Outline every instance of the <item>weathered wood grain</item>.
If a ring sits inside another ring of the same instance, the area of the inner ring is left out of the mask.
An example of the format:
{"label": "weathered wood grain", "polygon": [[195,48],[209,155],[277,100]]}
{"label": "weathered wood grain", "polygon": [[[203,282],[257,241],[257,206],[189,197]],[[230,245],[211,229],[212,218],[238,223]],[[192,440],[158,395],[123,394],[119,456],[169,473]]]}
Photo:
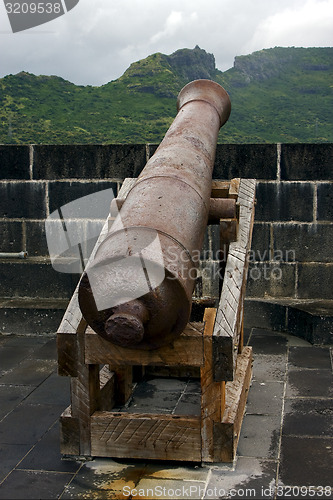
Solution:
{"label": "weathered wood grain", "polygon": [[239,347],[242,343],[241,335],[242,329],[243,308],[248,268],[248,258],[251,244],[254,216],[255,194],[255,180],[251,179],[241,179],[239,185],[237,202],[239,205],[239,224],[237,240],[229,245],[228,259],[225,268],[222,290],[216,318],[213,336],[213,351],[215,371],[214,376],[216,381],[228,381],[233,380],[235,369],[237,355],[239,351]]}
{"label": "weathered wood grain", "polygon": [[79,434],[79,423],[77,418],[73,418],[71,412],[71,407],[68,407],[62,414],[59,421],[60,425],[60,450],[61,454],[66,455],[79,455],[80,451]]}
{"label": "weathered wood grain", "polygon": [[236,453],[246,402],[251,380],[252,368],[252,347],[245,347],[242,353],[238,357],[236,370],[234,380],[226,383],[226,398],[224,415],[221,423],[215,423],[214,428],[214,461],[229,462],[233,461]]}
{"label": "weathered wood grain", "polygon": [[200,376],[201,384],[201,450],[203,462],[212,462],[214,458],[214,423],[221,421],[224,410],[225,400],[225,382],[214,382],[212,338],[216,313],[216,308],[206,308],[204,316],[205,329],[203,334],[204,338],[204,364],[201,370]]}
{"label": "weathered wood grain", "polygon": [[114,372],[110,370],[110,368],[105,364],[99,372],[99,378],[100,388],[98,409],[104,411],[111,411],[115,404],[116,376]]}
{"label": "weathered wood grain", "polygon": [[78,360],[77,343],[76,332],[58,332],[57,337],[58,368],[58,374],[61,376],[67,376],[76,377],[78,372]]}
{"label": "weathered wood grain", "polygon": [[85,352],[85,363],[89,364],[100,363],[112,365],[113,370],[115,366],[132,365],[141,365],[145,366],[150,365],[161,366],[165,365],[174,366],[201,366],[203,362],[202,332],[195,326],[189,324],[179,338],[171,344],[152,351],[124,348],[112,344],[95,333],[89,326],[86,331],[85,340],[86,347]]}
{"label": "weathered wood grain", "polygon": [[91,416],[92,448],[92,455],[97,456],[124,458],[137,458],[165,460],[201,461],[200,417],[186,417],[171,415],[134,414],[105,412],[96,412]]}
{"label": "weathered wood grain", "polygon": [[213,198],[227,198],[228,196],[230,185],[230,181],[225,181],[214,180],[212,181],[211,196]]}

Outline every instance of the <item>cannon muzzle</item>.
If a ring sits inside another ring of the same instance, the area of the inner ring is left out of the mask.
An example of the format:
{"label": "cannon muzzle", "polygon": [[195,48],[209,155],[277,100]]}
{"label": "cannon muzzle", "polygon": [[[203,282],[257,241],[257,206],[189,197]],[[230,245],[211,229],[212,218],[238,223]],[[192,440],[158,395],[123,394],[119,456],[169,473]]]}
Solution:
{"label": "cannon muzzle", "polygon": [[82,313],[89,325],[100,335],[111,342],[124,347],[144,349],[154,349],[171,342],[183,331],[190,317],[193,290],[195,284],[198,255],[202,246],[209,213],[212,177],[218,133],[220,128],[228,119],[232,107],[227,93],[219,84],[209,80],[196,80],[185,86],[179,94],[177,103],[178,113],[155,153],[150,159],[130,191],[107,235],[100,245],[93,260],[82,276],[79,288],[79,302]]}

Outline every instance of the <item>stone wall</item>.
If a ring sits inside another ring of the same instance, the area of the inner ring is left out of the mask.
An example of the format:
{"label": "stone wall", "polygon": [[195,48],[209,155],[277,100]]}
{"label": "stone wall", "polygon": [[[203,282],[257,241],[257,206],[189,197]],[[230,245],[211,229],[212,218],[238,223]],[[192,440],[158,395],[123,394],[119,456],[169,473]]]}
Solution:
{"label": "stone wall", "polygon": [[[247,293],[248,298],[295,299],[333,299],[332,285],[333,279],[332,249],[333,235],[333,144],[263,144],[247,145],[218,145],[213,178],[218,179],[230,179],[236,177],[257,178],[257,203]],[[49,262],[45,233],[45,219],[55,210],[69,202],[102,189],[111,188],[117,193],[124,178],[137,176],[157,146],[151,145],[87,145],[59,146],[41,145],[13,146],[0,146],[0,252],[19,252],[25,249],[29,255],[27,259],[0,259],[0,297],[58,298],[69,300],[79,276],[55,272]],[[214,248],[209,231],[206,242],[209,248]]]}

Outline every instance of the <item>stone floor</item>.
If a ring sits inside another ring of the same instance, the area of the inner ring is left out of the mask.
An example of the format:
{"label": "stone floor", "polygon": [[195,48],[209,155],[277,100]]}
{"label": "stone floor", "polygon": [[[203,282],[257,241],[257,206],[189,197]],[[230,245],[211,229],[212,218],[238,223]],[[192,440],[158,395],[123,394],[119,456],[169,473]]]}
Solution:
{"label": "stone floor", "polygon": [[[62,460],[59,451],[59,415],[69,403],[69,379],[57,376],[55,337],[32,337],[0,336],[0,499],[80,499],[159,498],[186,499],[249,498],[262,499],[295,498],[333,498],[333,419],[332,354],[328,347],[317,347],[290,335],[259,329],[247,331],[248,344],[253,346],[254,358],[253,377],[240,438],[236,460],[233,464],[196,465],[187,463],[176,463],[99,459],[85,462]],[[193,403],[193,385],[181,389],[185,412]],[[133,405],[144,405],[144,394],[138,394]],[[166,386],[165,378],[153,383],[161,390]]]}

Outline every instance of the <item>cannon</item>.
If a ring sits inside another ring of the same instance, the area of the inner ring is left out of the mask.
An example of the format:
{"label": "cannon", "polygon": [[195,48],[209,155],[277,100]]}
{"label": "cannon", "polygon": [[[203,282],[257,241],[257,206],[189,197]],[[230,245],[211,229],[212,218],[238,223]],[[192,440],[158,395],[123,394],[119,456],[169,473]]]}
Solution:
{"label": "cannon", "polygon": [[[180,91],[177,102],[177,115],[155,153],[149,160],[128,194],[109,231],[83,275],[80,282],[78,296],[82,315],[94,331],[113,344],[132,349],[156,349],[173,341],[181,334],[190,318],[193,291],[196,277],[197,259],[193,258],[201,248],[210,212],[210,197],[217,139],[220,127],[228,120],[231,108],[230,100],[226,91],[218,84],[209,80],[197,80],[188,84]],[[211,216],[219,219],[221,208],[215,200],[211,208]],[[233,199],[223,210],[234,210]]]}

